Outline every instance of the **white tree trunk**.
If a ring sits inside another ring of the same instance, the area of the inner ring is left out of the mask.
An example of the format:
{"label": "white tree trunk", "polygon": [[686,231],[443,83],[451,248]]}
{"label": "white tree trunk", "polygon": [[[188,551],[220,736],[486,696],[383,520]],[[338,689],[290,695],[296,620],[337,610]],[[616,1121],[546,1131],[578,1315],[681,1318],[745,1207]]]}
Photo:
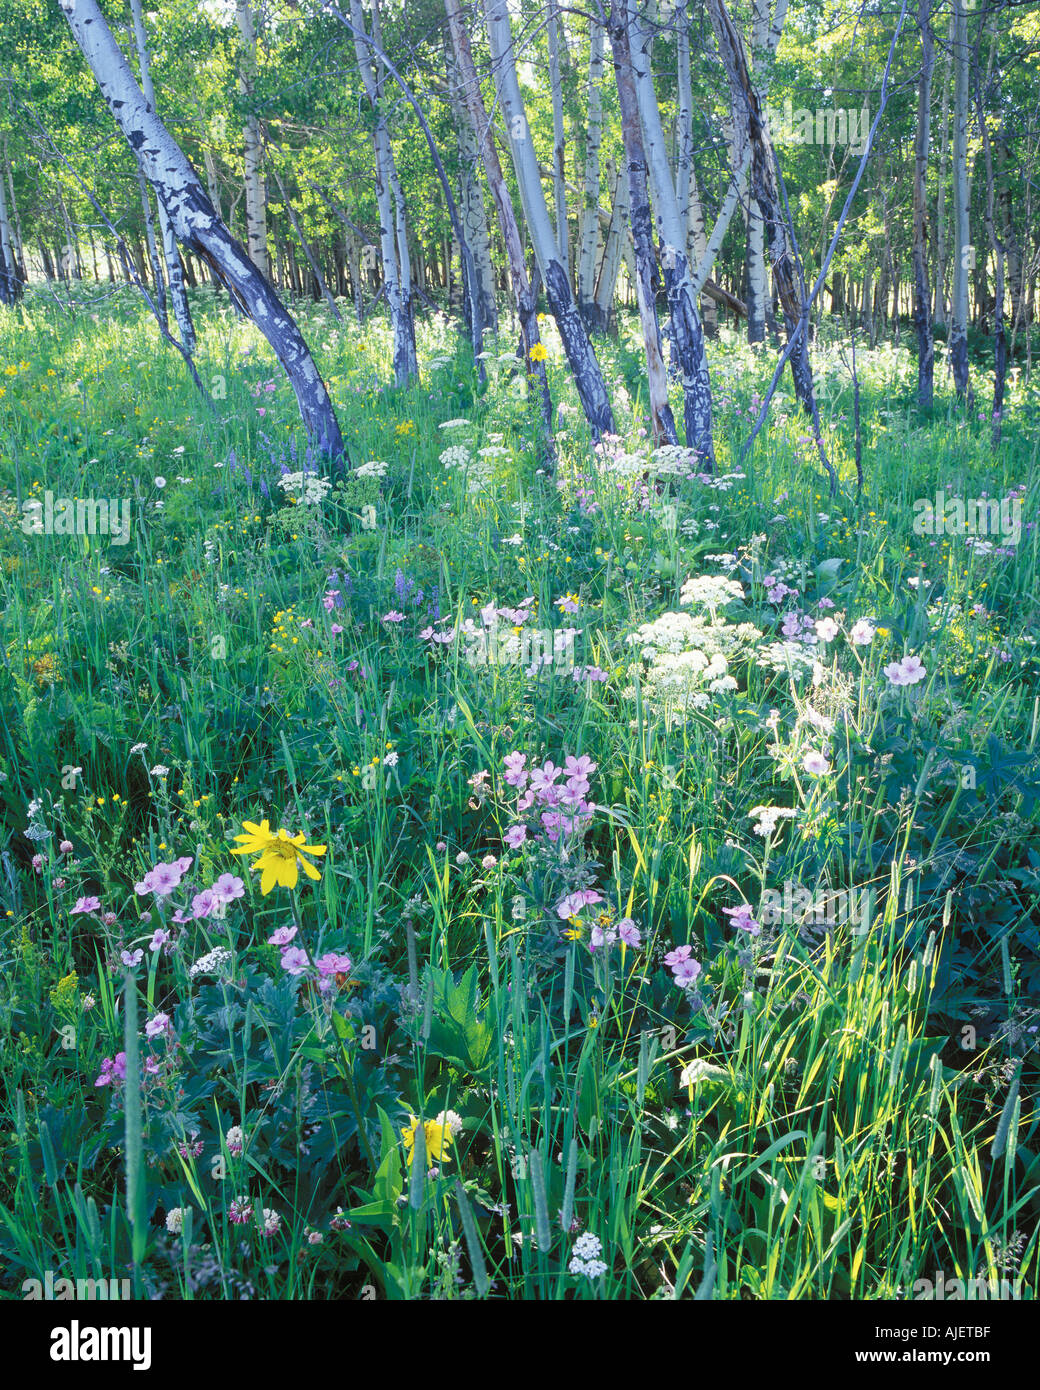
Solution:
{"label": "white tree trunk", "polygon": [[217,215],[193,167],[145,99],[95,0],[59,0],[61,9],[108,106],[154,190],[167,209],[178,238],[191,251],[216,268],[271,345],[292,384],[311,442],[337,458],[345,453],[338,422],[327,391],[300,331],[264,276],[260,275],[244,248],[234,240]]}
{"label": "white tree trunk", "polygon": [[604,46],[603,29],[594,19],[590,19],[590,44],[583,204],[579,235],[579,256],[577,276],[577,296],[579,307],[586,321],[595,325],[596,268],[599,246],[599,205],[601,189],[600,155],[603,123],[602,96]]}
{"label": "white tree trunk", "polygon": [[[170,216],[160,200],[158,211],[167,281],[183,347],[190,357],[194,354],[196,346],[195,331],[188,304],[183,269]],[[153,112],[157,113],[157,105],[151,71],[141,0],[131,0],[131,11],[143,93]],[[150,212],[147,189],[142,193]],[[154,251],[154,245],[150,244],[150,250]]]}
{"label": "white tree trunk", "polygon": [[625,0],[611,0],[611,38],[623,27],[627,29],[633,71],[657,216],[663,242],[662,261],[666,291],[671,312],[671,333],[684,390],[684,421],[687,447],[697,451],[707,469],[714,469],[711,385],[701,325],[687,257],[687,228],[681,220],[655,89],[650,74],[650,33],[639,21],[631,4],[626,8]]}
{"label": "white tree trunk", "polygon": [[445,8],[460,80],[460,90],[484,166],[506,252],[512,290],[524,348],[525,364],[530,391],[538,397],[547,453],[554,457],[555,447],[552,433],[553,411],[543,353],[532,353],[540,343],[536,310],[536,297],[526,270],[522,237],[499,158],[490,121],[484,103],[472,55],[467,27],[463,21],[458,0],[445,0]]}
{"label": "white tree trunk", "polygon": [[549,302],[574,378],[583,409],[594,436],[615,432],[614,418],[600,367],[578,310],[548,212],[538,161],[531,136],[516,74],[511,27],[506,0],[487,0],[486,18],[497,92],[509,132],[511,151],[527,224]]}
{"label": "white tree trunk", "polygon": [[[389,134],[381,109],[382,81],[371,47],[355,34],[354,45],[368,100],[376,117],[372,132],[375,161],[375,191],[380,223],[380,245],[384,285],[394,339],[394,372],[398,386],[405,386],[418,375],[412,303],[412,291],[405,219]],[[368,33],[360,0],[351,0],[350,8],[352,25],[362,33]],[[374,28],[378,18],[378,9],[373,7]],[[372,36],[379,42],[376,32]]]}
{"label": "white tree trunk", "polygon": [[[243,131],[244,147],[244,181],[247,229],[247,243],[250,256],[260,273],[268,278],[270,270],[267,246],[266,199],[262,175],[262,149],[258,116],[250,112]],[[239,61],[239,90],[249,100],[253,95],[257,70],[256,38],[251,0],[236,0],[236,21],[240,38]]]}
{"label": "white tree trunk", "polygon": [[491,252],[490,236],[481,182],[477,173],[480,160],[476,134],[463,93],[458,64],[449,46],[448,60],[449,93],[459,150],[460,166],[460,212],[468,244],[472,252],[477,281],[475,289],[483,322],[494,335],[498,332],[496,288]]}
{"label": "white tree trunk", "polygon": [[21,292],[18,263],[15,253],[2,170],[0,170],[0,303],[10,306],[15,303]]}
{"label": "white tree trunk", "polygon": [[561,261],[570,279],[570,253],[566,189],[565,138],[560,57],[561,23],[556,0],[547,0],[547,32],[553,124],[553,181],[556,236]]}
{"label": "white tree trunk", "polygon": [[628,237],[629,205],[629,182],[624,169],[614,167],[612,162],[608,162],[608,181],[613,188],[612,211],[604,240],[603,252],[596,282],[592,323],[599,331],[605,331],[609,324],[625,244]]}

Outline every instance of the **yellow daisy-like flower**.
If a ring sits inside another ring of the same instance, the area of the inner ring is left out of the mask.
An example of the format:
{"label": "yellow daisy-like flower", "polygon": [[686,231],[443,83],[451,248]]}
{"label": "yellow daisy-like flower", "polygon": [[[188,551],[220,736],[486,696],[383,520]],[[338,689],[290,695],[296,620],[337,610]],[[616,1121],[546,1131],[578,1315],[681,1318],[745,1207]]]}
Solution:
{"label": "yellow daisy-like flower", "polygon": [[259,858],[249,867],[261,870],[260,893],[265,896],[276,886],[296,888],[301,867],[308,877],[316,881],[320,879],[320,873],[305,855],[325,855],[326,845],[306,845],[304,832],[291,837],[284,828],[273,833],[266,818],[260,825],[243,820],[244,833],[235,837],[241,847],[231,850],[233,854],[257,854]]}
{"label": "yellow daisy-like flower", "polygon": [[540,341],[531,347],[530,354],[530,359],[535,362],[543,361],[547,359],[548,355],[547,349]]}
{"label": "yellow daisy-like flower", "polygon": [[[447,1151],[452,1142],[453,1138],[449,1124],[440,1120],[427,1120],[423,1125],[425,1144],[426,1161],[441,1163],[449,1161],[450,1156]],[[409,1123],[401,1132],[405,1147],[408,1166],[413,1162],[415,1138],[420,1122],[414,1115],[410,1115]]]}

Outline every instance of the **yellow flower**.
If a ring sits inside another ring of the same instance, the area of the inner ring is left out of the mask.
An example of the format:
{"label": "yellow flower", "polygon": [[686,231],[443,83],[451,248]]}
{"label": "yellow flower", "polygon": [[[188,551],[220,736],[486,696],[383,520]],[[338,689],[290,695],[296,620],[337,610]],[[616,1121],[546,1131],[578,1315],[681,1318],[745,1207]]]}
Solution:
{"label": "yellow flower", "polygon": [[244,833],[235,837],[241,847],[232,850],[232,854],[257,854],[259,858],[249,867],[262,870],[260,890],[265,897],[276,885],[295,889],[298,882],[300,866],[309,878],[316,881],[320,879],[320,873],[304,855],[325,855],[327,847],[323,845],[306,845],[304,832],[291,837],[284,828],[273,833],[266,818],[259,825],[243,820]]}
{"label": "yellow flower", "polygon": [[539,362],[547,359],[548,353],[543,343],[539,342],[532,346],[530,353],[530,359],[534,362]]}
{"label": "yellow flower", "polygon": [[[449,1161],[450,1156],[447,1152],[453,1138],[449,1125],[444,1120],[426,1120],[423,1125],[426,1157],[427,1162],[443,1163]],[[407,1160],[410,1167],[413,1159],[415,1138],[420,1122],[414,1115],[410,1115],[409,1123],[401,1132],[405,1147]]]}

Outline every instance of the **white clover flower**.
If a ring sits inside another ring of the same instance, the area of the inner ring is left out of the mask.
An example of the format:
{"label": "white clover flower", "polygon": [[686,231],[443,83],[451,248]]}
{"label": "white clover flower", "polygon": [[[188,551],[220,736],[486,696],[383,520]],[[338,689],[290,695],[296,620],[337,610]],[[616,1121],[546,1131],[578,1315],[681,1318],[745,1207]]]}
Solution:
{"label": "white clover flower", "polygon": [[191,1208],[174,1207],[168,1212],[166,1218],[166,1229],[171,1233],[177,1235],[181,1234],[183,1230],[184,1219],[186,1214]]}

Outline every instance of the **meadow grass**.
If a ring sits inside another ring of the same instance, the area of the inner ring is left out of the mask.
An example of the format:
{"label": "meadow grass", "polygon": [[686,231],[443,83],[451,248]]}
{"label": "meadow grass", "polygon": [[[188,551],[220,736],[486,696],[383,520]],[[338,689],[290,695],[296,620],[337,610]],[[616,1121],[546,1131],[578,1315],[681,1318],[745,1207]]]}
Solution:
{"label": "meadow grass", "polygon": [[[1016,375],[999,448],[982,409],[966,416],[946,394],[927,420],[913,407],[914,359],[899,345],[859,351],[865,488],[856,495],[851,386],[835,344],[816,344],[827,438],[842,484],[831,500],[785,381],[754,451],[740,455],[773,363],[728,335],[711,345],[720,471],[709,479],[648,449],[634,323],[601,344],[620,436],[593,450],[561,355],[547,327],[560,456],[547,459],[511,342],[499,339],[483,386],[442,316],[420,326],[421,381],[407,392],[388,387],[388,325],[334,326],[318,306],[299,311],[337,406],[351,458],[342,474],[309,457],[290,391],[259,334],[206,291],[195,297],[205,404],[132,296],[81,291],[64,307],[38,292],[1,316],[0,1039],[3,1060],[0,1235],[7,1298],[33,1278],[131,1278],[136,1295],[172,1298],[926,1298],[940,1276],[1036,1296],[1040,1202],[1038,853],[1037,387]],[[314,879],[265,893],[233,838],[264,818],[327,848]],[[1021,538],[918,534],[914,503],[946,495],[1020,500]],[[37,533],[61,499],[126,499],[130,535]],[[191,857],[172,893],[135,890],[150,869]],[[313,503],[278,480],[313,465],[327,482]],[[242,877],[240,896],[190,905],[221,874]]]}

